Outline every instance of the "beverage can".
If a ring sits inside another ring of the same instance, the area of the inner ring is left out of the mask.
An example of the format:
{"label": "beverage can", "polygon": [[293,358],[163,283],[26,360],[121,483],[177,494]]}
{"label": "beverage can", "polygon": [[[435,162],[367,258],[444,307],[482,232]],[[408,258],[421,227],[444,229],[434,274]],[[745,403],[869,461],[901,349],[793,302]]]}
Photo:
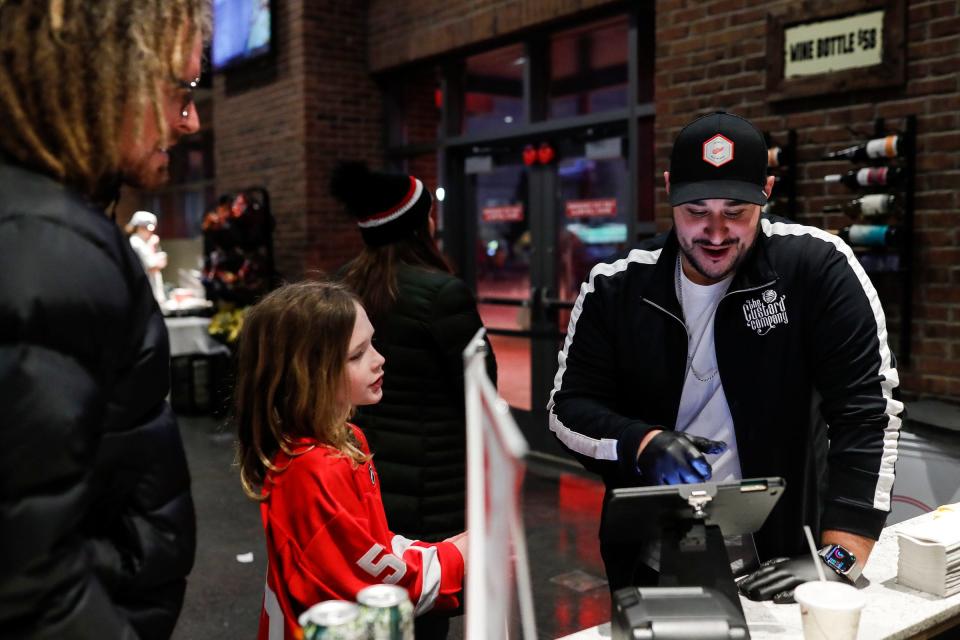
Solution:
{"label": "beverage can", "polygon": [[395,585],[381,584],[364,588],[357,594],[357,600],[360,606],[360,618],[365,625],[368,640],[414,640],[414,611],[405,589]]}
{"label": "beverage can", "polygon": [[304,640],[366,640],[366,628],[360,618],[360,609],[357,604],[348,601],[328,600],[314,605],[298,617],[298,623],[302,630]]}

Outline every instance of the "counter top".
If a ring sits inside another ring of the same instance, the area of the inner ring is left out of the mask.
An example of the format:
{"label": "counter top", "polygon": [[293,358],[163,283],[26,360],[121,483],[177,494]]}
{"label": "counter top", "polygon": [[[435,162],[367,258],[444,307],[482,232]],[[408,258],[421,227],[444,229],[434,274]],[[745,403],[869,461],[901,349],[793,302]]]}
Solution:
{"label": "counter top", "polygon": [[211,319],[206,317],[168,317],[164,319],[168,332],[171,357],[198,355],[208,356],[217,355],[229,355],[230,351],[226,346],[218,342],[210,336],[208,330]]}
{"label": "counter top", "polygon": [[[858,640],[897,640],[911,637],[953,619],[960,625],[960,594],[942,598],[903,586],[896,582],[898,547],[896,532],[909,525],[912,519],[885,528],[870,557],[863,574],[871,583],[864,588],[867,604],[861,617]],[[753,640],[803,640],[798,605],[778,605],[768,602],[756,602],[740,598]],[[564,637],[560,640],[600,640],[610,638],[610,624],[606,623]]]}

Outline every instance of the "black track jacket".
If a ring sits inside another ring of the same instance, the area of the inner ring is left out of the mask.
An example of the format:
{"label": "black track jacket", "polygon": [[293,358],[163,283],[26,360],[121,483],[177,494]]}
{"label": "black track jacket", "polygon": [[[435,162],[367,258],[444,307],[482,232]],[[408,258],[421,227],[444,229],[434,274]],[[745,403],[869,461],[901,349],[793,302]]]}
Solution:
{"label": "black track jacket", "polygon": [[[719,304],[715,320],[715,344],[719,372],[734,424],[743,478],[777,476],[786,478],[786,491],[762,529],[754,536],[761,560],[777,555],[795,555],[803,550],[802,524],[811,524],[816,532],[834,528],[877,539],[890,508],[902,404],[891,396],[899,381],[894,358],[888,346],[885,318],[876,291],[848,245],[824,230],[763,216],[755,244]],[[687,336],[675,290],[676,237],[673,231],[615,261],[596,265],[581,290],[572,313],[548,408],[550,428],[559,440],[588,469],[600,474],[608,488],[640,485],[635,459],[639,443],[651,428],[673,429],[681,400],[687,353]]]}

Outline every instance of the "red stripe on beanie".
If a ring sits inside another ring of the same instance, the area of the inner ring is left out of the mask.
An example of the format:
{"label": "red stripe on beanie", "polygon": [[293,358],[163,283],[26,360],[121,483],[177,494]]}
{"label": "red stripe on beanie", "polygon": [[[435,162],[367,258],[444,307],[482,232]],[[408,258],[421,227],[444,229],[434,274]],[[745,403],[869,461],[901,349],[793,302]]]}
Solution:
{"label": "red stripe on beanie", "polygon": [[410,186],[404,198],[395,206],[385,211],[360,219],[360,222],[369,222],[388,217],[408,205],[416,190],[416,179],[412,176],[409,177]]}

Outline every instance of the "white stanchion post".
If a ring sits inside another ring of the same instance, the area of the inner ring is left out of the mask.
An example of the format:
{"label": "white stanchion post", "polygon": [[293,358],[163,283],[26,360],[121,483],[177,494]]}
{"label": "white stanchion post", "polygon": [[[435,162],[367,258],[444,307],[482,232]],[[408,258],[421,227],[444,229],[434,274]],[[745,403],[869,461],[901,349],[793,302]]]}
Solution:
{"label": "white stanchion post", "polygon": [[486,640],[507,636],[510,625],[512,573],[515,582],[522,636],[526,640],[536,640],[536,631],[531,584],[520,500],[527,444],[503,399],[499,397],[486,372],[485,363],[487,347],[482,328],[474,337],[464,352],[467,444],[467,505],[468,551],[466,595],[466,640]]}

